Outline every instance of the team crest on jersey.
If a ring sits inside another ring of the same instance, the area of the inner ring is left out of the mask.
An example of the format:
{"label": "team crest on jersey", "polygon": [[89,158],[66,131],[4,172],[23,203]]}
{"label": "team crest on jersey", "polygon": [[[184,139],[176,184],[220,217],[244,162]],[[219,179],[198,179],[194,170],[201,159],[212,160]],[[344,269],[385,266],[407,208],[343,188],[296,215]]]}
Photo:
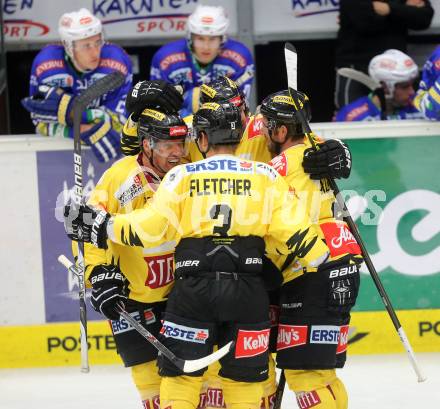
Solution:
{"label": "team crest on jersey", "polygon": [[188,68],[181,68],[171,72],[169,76],[170,81],[175,84],[188,83],[192,83],[193,81],[192,72],[190,67],[186,67]]}
{"label": "team crest on jersey", "polygon": [[286,176],[287,174],[287,159],[285,153],[282,153],[271,160],[269,163],[281,176]]}

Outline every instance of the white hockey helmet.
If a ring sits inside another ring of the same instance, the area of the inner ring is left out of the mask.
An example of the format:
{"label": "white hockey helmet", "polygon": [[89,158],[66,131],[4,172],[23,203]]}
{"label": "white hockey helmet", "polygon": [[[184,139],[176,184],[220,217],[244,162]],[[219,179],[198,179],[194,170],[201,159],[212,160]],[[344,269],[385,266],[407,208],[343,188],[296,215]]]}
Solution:
{"label": "white hockey helmet", "polygon": [[86,8],[79,9],[81,10],[63,14],[60,18],[58,26],[59,35],[67,53],[73,60],[73,47],[74,41],[85,39],[99,34],[103,37],[101,21],[96,17]]}
{"label": "white hockey helmet", "polygon": [[189,16],[187,21],[188,35],[194,34],[212,36],[222,36],[224,41],[226,37],[225,37],[229,24],[229,19],[224,8],[220,6],[198,5],[193,13]]}
{"label": "white hockey helmet", "polygon": [[387,87],[387,93],[386,95],[389,99],[393,97],[395,85],[397,83],[411,81],[417,77],[418,73],[418,67],[412,58],[406,54],[396,49],[390,49],[381,54],[376,56],[370,61],[368,70],[371,77],[376,81],[385,83]]}

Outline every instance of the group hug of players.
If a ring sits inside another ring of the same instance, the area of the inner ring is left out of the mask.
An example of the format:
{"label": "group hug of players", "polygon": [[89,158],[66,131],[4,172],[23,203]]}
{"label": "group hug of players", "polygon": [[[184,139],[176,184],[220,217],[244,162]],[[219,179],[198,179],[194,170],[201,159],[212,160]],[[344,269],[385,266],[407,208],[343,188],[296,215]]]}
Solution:
{"label": "group hug of players", "polygon": [[[121,147],[126,157],[116,162],[104,173],[88,201],[78,210],[69,205],[65,207],[65,225],[70,239],[86,241],[85,254],[86,277],[92,288],[92,306],[110,320],[118,351],[125,365],[130,368],[145,408],[192,409],[199,407],[223,407],[245,409],[273,406],[276,388],[275,364],[284,371],[289,388],[294,391],[300,408],[348,408],[347,392],[334,370],[345,365],[350,309],[355,303],[359,288],[360,249],[345,223],[334,218],[335,200],[325,177],[347,178],[351,168],[351,156],[346,144],[336,140],[321,141],[313,134],[320,150],[314,151],[305,133],[293,100],[286,90],[265,97],[255,116],[249,114],[244,95],[231,79],[223,77],[200,87],[200,108],[193,116],[182,119],[178,113],[183,98],[174,87],[162,80],[138,82],[128,93],[126,106],[129,117],[122,130]],[[233,339],[236,344],[232,351],[206,370],[185,374],[164,357],[119,316],[117,305],[121,304],[178,356],[184,359],[202,358]],[[305,94],[297,92],[305,118],[310,119],[310,102]]]}

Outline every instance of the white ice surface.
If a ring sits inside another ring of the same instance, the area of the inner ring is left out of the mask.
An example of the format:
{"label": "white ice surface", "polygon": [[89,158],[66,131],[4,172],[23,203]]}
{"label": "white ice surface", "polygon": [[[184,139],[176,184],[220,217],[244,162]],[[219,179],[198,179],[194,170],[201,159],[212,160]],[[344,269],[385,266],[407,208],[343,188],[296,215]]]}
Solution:
{"label": "white ice surface", "polygon": [[[131,380],[130,371],[120,366],[93,366],[89,374],[80,373],[79,368],[73,367],[22,369],[0,369],[0,409],[141,409],[136,390]],[[407,409],[440,408],[440,353],[417,354],[421,366],[428,378],[426,382],[418,383],[406,355],[381,355],[351,356],[347,365],[339,374],[349,392],[349,409]],[[284,396],[282,409],[293,409],[297,407],[292,393],[288,392]]]}

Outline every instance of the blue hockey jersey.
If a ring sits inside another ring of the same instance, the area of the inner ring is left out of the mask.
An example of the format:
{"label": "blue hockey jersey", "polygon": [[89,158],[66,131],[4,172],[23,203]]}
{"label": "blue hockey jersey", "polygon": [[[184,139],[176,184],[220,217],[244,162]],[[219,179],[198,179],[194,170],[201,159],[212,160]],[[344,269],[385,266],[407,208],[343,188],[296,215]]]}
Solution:
{"label": "blue hockey jersey", "polygon": [[438,46],[425,63],[423,69],[419,86],[414,100],[414,104],[417,108],[423,114],[425,118],[435,120],[440,120],[440,46]]}
{"label": "blue hockey jersey", "polygon": [[[381,111],[373,102],[370,95],[360,98],[343,107],[337,112],[335,120],[339,122],[348,121],[364,121],[381,120]],[[411,104],[396,110],[391,114],[387,116],[387,120],[421,119],[424,116]]]}
{"label": "blue hockey jersey", "polygon": [[[101,50],[100,61],[99,65],[95,70],[81,73],[76,70],[68,58],[62,45],[51,44],[43,48],[35,58],[33,62],[31,73],[29,94],[31,96],[37,93],[39,84],[61,87],[67,92],[72,95],[77,95],[96,81],[105,75],[118,70],[126,76],[125,83],[120,87],[94,101],[88,108],[104,108],[121,122],[117,127],[125,122],[125,101],[126,95],[132,85],[132,64],[130,58],[122,48],[114,44],[105,43]],[[90,120],[90,114],[88,118],[85,112],[82,121],[87,124]],[[39,132],[44,128],[38,127]],[[67,131],[63,135],[68,136]]]}
{"label": "blue hockey jersey", "polygon": [[218,56],[207,67],[201,68],[196,64],[192,53],[188,46],[187,39],[181,39],[162,46],[153,57],[150,74],[150,80],[160,79],[165,80],[173,84],[182,86],[184,90],[185,104],[183,110],[187,113],[192,112],[191,102],[193,88],[212,81],[222,76],[227,76],[236,82],[245,95],[248,100],[254,75],[254,64],[252,55],[249,49],[243,44],[235,40],[229,39],[224,43]]}

